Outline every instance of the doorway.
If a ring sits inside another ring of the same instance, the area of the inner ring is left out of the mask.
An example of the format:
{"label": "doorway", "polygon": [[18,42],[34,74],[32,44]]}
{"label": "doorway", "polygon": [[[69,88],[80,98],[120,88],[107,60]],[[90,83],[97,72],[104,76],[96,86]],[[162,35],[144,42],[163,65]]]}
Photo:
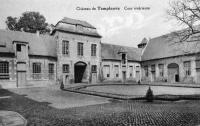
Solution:
{"label": "doorway", "polygon": [[178,82],[180,81],[179,74],[179,68],[178,64],[174,63],[172,63],[168,65],[168,82],[173,82],[171,83]]}
{"label": "doorway", "polygon": [[26,84],[26,71],[18,71],[17,74],[17,87],[24,87]]}
{"label": "doorway", "polygon": [[74,73],[75,83],[81,83],[86,69],[87,64],[83,62],[77,62],[76,64],[75,62],[74,69]]}
{"label": "doorway", "polygon": [[124,70],[122,73],[122,80],[124,84],[126,81],[126,72]]}

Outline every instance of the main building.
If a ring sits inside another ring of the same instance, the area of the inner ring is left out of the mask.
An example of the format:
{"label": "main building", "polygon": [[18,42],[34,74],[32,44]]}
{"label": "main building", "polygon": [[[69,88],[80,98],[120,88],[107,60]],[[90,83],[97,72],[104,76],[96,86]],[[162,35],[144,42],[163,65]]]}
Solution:
{"label": "main building", "polygon": [[197,40],[191,39],[192,42],[175,43],[174,40],[173,33],[148,40],[144,38],[137,48],[107,44],[101,42],[101,37],[94,26],[84,21],[76,20],[68,18],[64,18],[58,22],[50,35],[41,35],[16,31],[0,30],[0,86],[5,88],[14,87],[45,86],[58,83],[62,81],[65,85],[75,83],[79,83],[120,82],[124,83],[131,82],[162,82],[179,83],[177,82],[186,83],[200,83],[200,59],[199,57],[200,47]]}

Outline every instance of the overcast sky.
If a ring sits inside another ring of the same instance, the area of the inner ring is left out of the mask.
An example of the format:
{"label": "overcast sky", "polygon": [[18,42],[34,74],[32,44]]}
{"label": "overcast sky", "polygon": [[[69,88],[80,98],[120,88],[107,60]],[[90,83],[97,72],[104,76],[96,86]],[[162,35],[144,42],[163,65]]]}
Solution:
{"label": "overcast sky", "polygon": [[[5,26],[5,21],[7,16],[19,17],[23,12],[28,11],[38,11],[46,17],[47,22],[54,25],[60,20],[64,17],[74,18],[75,19],[84,20],[90,23],[97,28],[99,33],[103,36],[102,42],[136,47],[141,41],[144,37],[151,38],[165,34],[177,29],[176,24],[171,22],[167,21],[166,14],[166,10],[168,7],[169,0],[0,0],[0,29],[5,29],[6,25]],[[120,10],[107,11],[103,10],[99,11],[98,9],[94,11],[92,10],[77,10],[77,7],[90,8],[95,7],[99,7],[97,6],[104,7],[120,7]],[[139,7],[150,7],[150,10],[124,10],[125,5],[130,8]]]}

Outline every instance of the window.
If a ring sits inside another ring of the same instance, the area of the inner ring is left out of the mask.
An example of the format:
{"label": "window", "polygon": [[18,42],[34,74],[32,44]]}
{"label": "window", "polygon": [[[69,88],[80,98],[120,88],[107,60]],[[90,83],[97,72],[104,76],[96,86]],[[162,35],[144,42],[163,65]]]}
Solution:
{"label": "window", "polygon": [[19,52],[21,52],[21,44],[16,44],[16,50]]}
{"label": "window", "polygon": [[96,44],[92,44],[91,47],[91,56],[96,56]]}
{"label": "window", "polygon": [[53,63],[49,63],[49,73],[52,74],[54,73],[54,64]]}
{"label": "window", "polygon": [[148,66],[144,66],[145,76],[148,77]]}
{"label": "window", "polygon": [[185,76],[190,76],[191,74],[191,65],[190,61],[185,61],[184,64]]}
{"label": "window", "polygon": [[62,43],[62,54],[67,55],[69,55],[69,41],[63,40]]}
{"label": "window", "polygon": [[140,71],[140,66],[136,66],[136,72]]}
{"label": "window", "polygon": [[49,65],[49,79],[52,80],[54,79],[54,64],[53,63],[49,63],[48,67]]}
{"label": "window", "polygon": [[92,71],[91,69],[92,73],[97,73],[97,66],[96,65],[92,65],[92,69],[91,67]]}
{"label": "window", "polygon": [[80,43],[78,43],[78,47],[77,50],[78,48],[77,52],[78,50],[78,55],[81,56],[83,56],[83,43],[78,42]]}
{"label": "window", "polygon": [[129,66],[129,76],[132,77],[133,75],[133,66]]}
{"label": "window", "polygon": [[155,74],[155,65],[151,65],[151,72],[154,72]]}
{"label": "window", "polygon": [[126,54],[122,54],[122,64],[126,64]]}
{"label": "window", "polygon": [[33,79],[41,79],[41,63],[33,63],[33,70],[32,68],[33,72]]}
{"label": "window", "polygon": [[159,69],[159,76],[163,77],[164,75],[164,64],[160,64],[158,65]]}
{"label": "window", "polygon": [[0,62],[0,79],[9,79],[9,63],[7,62]]}
{"label": "window", "polygon": [[63,64],[63,73],[69,73],[69,65],[67,64]]}
{"label": "window", "polygon": [[196,65],[196,69],[200,69],[200,60],[197,60],[195,61]]}
{"label": "window", "polygon": [[41,73],[41,63],[33,63],[33,73]]}
{"label": "window", "polygon": [[108,65],[104,65],[103,68],[103,73],[105,78],[109,78],[110,76],[110,66]]}
{"label": "window", "polygon": [[119,77],[119,66],[118,65],[114,65],[114,69],[115,77]]}

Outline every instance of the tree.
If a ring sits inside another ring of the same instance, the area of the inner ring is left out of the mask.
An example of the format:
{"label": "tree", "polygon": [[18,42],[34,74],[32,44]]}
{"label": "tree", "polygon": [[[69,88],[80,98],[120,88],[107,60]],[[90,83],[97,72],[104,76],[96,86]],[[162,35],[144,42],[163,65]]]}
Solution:
{"label": "tree", "polygon": [[199,25],[200,21],[200,0],[172,0],[174,1],[170,2],[170,7],[167,11],[167,14],[172,18],[176,20],[179,24],[187,27],[186,29],[176,32],[176,33],[180,38],[180,42],[182,42],[186,40],[192,36],[197,34],[200,33],[200,29]]}
{"label": "tree", "polygon": [[40,34],[46,33],[51,31],[50,30],[48,27],[48,23],[46,23],[46,21],[45,17],[38,12],[24,12],[21,17],[17,18],[18,17],[10,17],[12,16],[7,17],[6,23],[8,28],[8,29],[16,31],[22,31],[22,30],[26,32],[35,33],[38,31],[40,32]]}

